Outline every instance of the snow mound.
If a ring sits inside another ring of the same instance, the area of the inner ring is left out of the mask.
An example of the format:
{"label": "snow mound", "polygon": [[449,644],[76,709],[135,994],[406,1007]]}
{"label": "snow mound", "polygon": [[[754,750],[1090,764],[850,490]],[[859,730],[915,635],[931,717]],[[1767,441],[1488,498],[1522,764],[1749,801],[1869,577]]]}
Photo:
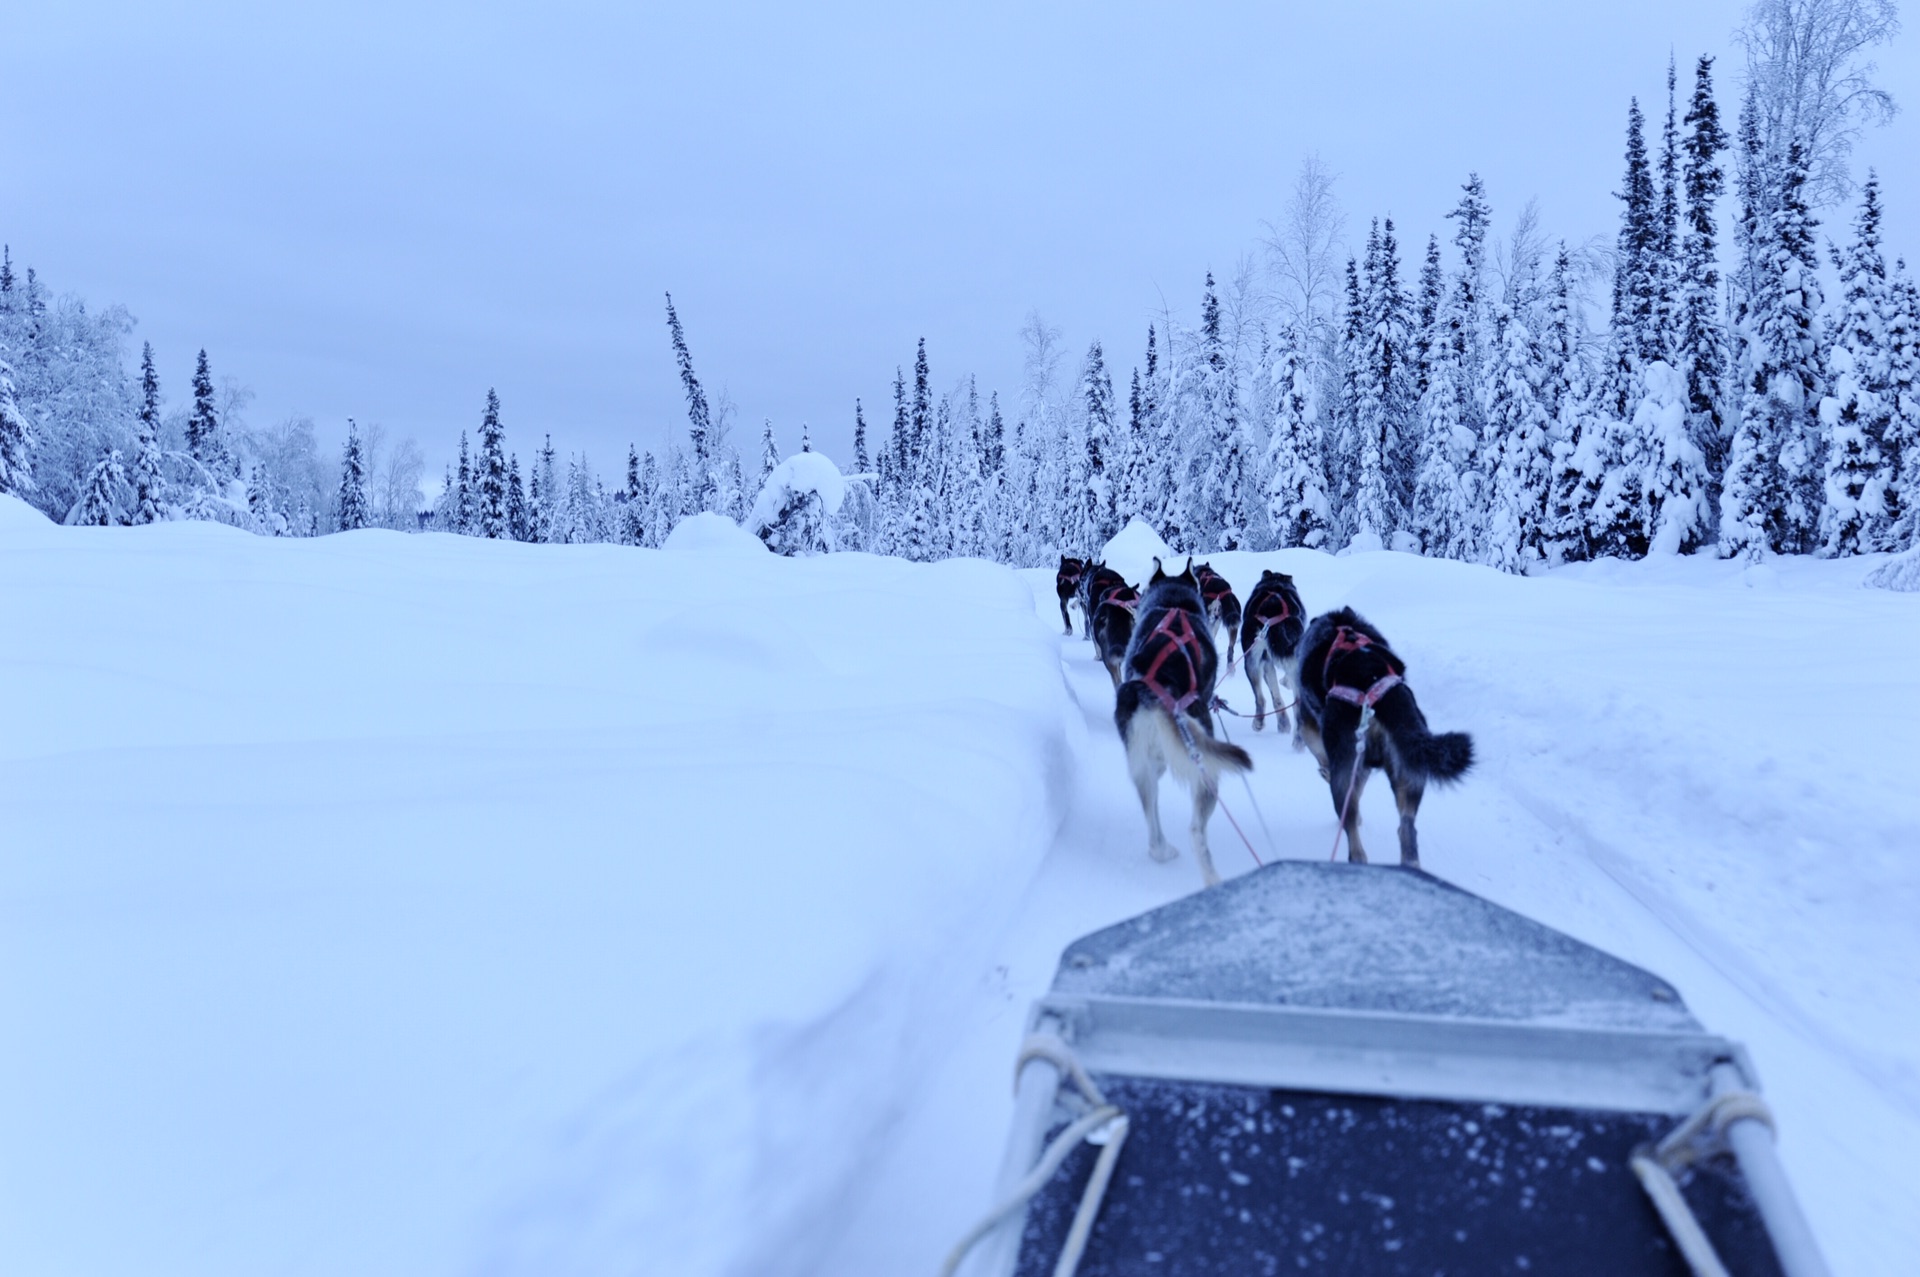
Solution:
{"label": "snow mound", "polygon": [[755,531],[772,526],[794,499],[812,493],[819,497],[823,514],[830,518],[837,514],[845,498],[846,482],[835,464],[823,454],[809,451],[796,454],[779,463],[768,476],[746,522],[746,527]]}
{"label": "snow mound", "polygon": [[52,526],[51,521],[44,515],[26,502],[17,497],[9,495],[0,495],[0,531],[30,528],[44,528]]}
{"label": "snow mound", "polygon": [[662,549],[678,552],[738,556],[766,553],[766,547],[759,539],[732,520],[713,512],[702,512],[688,517],[676,525],[663,544]]}
{"label": "snow mound", "polygon": [[1133,517],[1125,527],[1105,544],[1100,553],[1100,559],[1131,583],[1143,587],[1151,577],[1156,556],[1166,564],[1179,556],[1150,525],[1138,517]]}
{"label": "snow mound", "polygon": [[1920,543],[1875,568],[1865,579],[1864,584],[1869,587],[1905,592],[1920,592]]}

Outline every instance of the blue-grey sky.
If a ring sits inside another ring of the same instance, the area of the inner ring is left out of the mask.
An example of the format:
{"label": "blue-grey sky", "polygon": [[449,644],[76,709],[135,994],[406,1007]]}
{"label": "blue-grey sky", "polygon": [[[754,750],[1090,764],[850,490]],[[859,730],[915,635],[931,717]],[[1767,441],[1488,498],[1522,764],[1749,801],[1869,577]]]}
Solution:
{"label": "blue-grey sky", "polygon": [[[1317,151],[1336,172],[1351,234],[1391,212],[1412,260],[1473,168],[1485,177],[1501,231],[1530,196],[1556,236],[1612,235],[1627,97],[1637,92],[1657,123],[1669,50],[1680,58],[1683,100],[1696,54],[1719,53],[1722,109],[1736,107],[1740,1],[1610,0],[1606,3],[1108,4],[378,4],[349,0],[306,6],[68,0],[15,8],[6,21],[0,236],[57,288],[128,305],[158,352],[166,393],[182,398],[195,349],[256,390],[255,421],[309,413],[335,439],[348,415],[421,439],[435,472],[497,386],[514,449],[530,454],[540,432],[617,470],[629,441],[658,449],[685,418],[663,325],[662,293],[674,292],[702,379],[738,404],[737,442],[750,457],[764,416],[792,448],[804,420],[827,451],[844,454],[856,394],[884,419],[893,371],[924,334],[938,383],[970,371],[1011,398],[1020,380],[1019,325],[1032,308],[1062,327],[1074,359],[1098,335],[1122,382],[1162,301],[1191,315],[1206,269],[1227,272],[1281,210],[1301,156]],[[1910,158],[1917,120],[1906,113],[1860,148],[1885,180],[1890,247],[1920,256],[1920,176]],[[1911,34],[1881,54],[1882,80],[1908,108],[1920,107],[1920,59]]]}

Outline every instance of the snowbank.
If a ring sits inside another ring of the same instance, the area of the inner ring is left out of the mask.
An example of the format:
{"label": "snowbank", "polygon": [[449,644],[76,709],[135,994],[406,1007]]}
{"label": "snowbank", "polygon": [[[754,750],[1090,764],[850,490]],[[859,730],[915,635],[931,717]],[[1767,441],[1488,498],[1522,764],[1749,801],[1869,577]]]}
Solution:
{"label": "snowbank", "polygon": [[200,524],[69,530],[1,508],[0,807],[7,815],[0,869],[0,1267],[28,1274],[712,1273],[811,1269],[897,1117],[920,1090],[1060,821],[1068,742],[1057,650],[1013,573],[976,562],[922,566],[860,556],[805,560],[361,533],[309,541],[266,540]]}
{"label": "snowbank", "polygon": [[1865,586],[1903,592],[1920,591],[1920,544],[1897,555],[1875,568],[1865,579]]}
{"label": "snowbank", "polygon": [[661,548],[671,552],[755,557],[766,552],[766,547],[758,538],[724,515],[712,512],[701,512],[683,519],[669,534]]}

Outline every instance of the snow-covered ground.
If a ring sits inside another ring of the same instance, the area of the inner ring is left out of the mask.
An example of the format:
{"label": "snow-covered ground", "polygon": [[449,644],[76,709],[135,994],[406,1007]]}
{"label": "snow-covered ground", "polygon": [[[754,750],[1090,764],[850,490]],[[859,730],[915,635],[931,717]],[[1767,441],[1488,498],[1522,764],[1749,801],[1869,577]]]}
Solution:
{"label": "snow-covered ground", "polygon": [[[208,525],[63,530],[3,498],[0,505],[0,1251],[7,1271],[39,1274],[926,1273],[986,1201],[1010,1103],[1009,1072],[1025,1009],[1071,937],[1199,888],[1191,859],[1154,865],[1110,723],[1111,687],[1084,641],[1060,639],[1050,573],[848,556],[790,561],[713,530],[660,552],[365,533],[275,542]],[[1429,870],[1663,973],[1711,1028],[1749,1043],[1781,1120],[1783,1155],[1838,1273],[1902,1274],[1920,1244],[1920,795],[1908,777],[1920,750],[1920,596],[1859,589],[1872,562],[1598,564],[1530,580],[1400,554],[1215,556],[1243,586],[1267,563],[1293,571],[1311,608],[1353,602],[1394,640],[1434,726],[1472,730],[1483,762],[1460,789],[1431,792],[1420,822]],[[1231,719],[1279,855],[1325,857],[1334,815],[1309,759]],[[1378,784],[1365,800],[1377,852],[1391,847],[1390,795]],[[1222,872],[1253,866],[1230,826],[1214,821]],[[1224,797],[1265,856],[1266,836],[1237,784]]]}

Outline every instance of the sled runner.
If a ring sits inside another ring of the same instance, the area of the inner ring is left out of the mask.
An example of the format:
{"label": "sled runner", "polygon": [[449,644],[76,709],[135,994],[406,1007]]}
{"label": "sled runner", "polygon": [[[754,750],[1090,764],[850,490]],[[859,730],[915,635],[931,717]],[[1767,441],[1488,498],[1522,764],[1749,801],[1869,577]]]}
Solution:
{"label": "sled runner", "polygon": [[958,1270],[974,1277],[1211,1273],[1476,1274],[1480,1273],[1822,1275],[1826,1270],[1773,1151],[1771,1122],[1743,1048],[1705,1031],[1660,978],[1414,869],[1284,861],[1082,938],[1065,950],[1050,992],[1034,1004],[1020,1061],[1012,1130],[996,1196],[1005,1209],[983,1223]]}

